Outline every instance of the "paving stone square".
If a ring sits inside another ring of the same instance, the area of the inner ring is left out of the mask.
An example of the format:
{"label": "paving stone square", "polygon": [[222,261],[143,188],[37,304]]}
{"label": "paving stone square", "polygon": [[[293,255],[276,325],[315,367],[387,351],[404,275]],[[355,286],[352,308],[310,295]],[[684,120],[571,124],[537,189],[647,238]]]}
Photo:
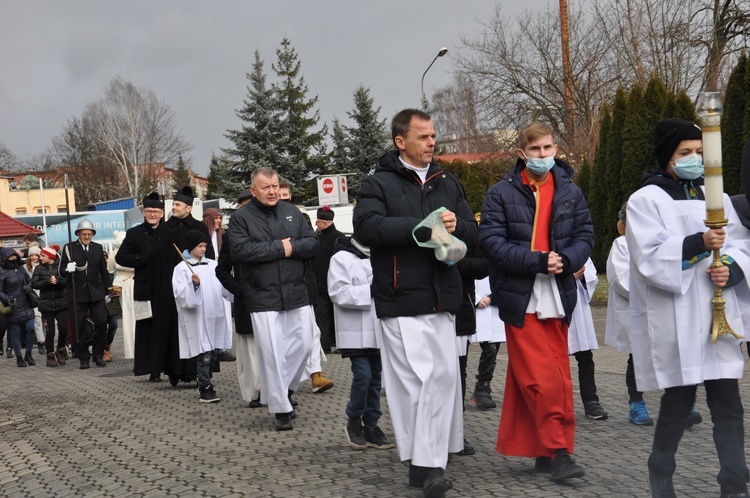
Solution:
{"label": "paving stone square", "polygon": [[[337,383],[328,393],[312,394],[309,381],[303,382],[295,395],[299,405],[293,431],[275,432],[274,419],[265,408],[250,409],[240,396],[235,363],[223,363],[213,380],[221,403],[200,404],[195,384],[152,383],[132,375],[133,360],[123,360],[121,328],[114,344],[115,360],[104,368],[79,369],[77,359],[60,368],[47,368],[39,357],[35,367],[17,368],[14,359],[0,358],[0,496],[65,497],[421,497],[421,491],[407,488],[407,465],[399,461],[397,450],[352,450],[345,439],[346,407],[351,379],[350,361],[332,353],[323,367],[326,375]],[[628,400],[624,377],[627,356],[603,345],[605,307],[593,307],[593,311],[601,348],[594,352],[599,397],[610,419],[596,422],[585,417],[578,393],[576,361],[571,357],[577,420],[575,459],[586,468],[586,477],[563,484],[552,483],[546,475],[535,472],[533,459],[503,457],[494,451],[501,408],[478,412],[470,401],[480,347],[470,347],[465,418],[465,436],[478,452],[473,456],[454,456],[445,474],[455,483],[448,497],[649,497],[646,468],[654,427],[636,427],[627,421]],[[677,458],[678,466],[674,481],[678,496],[700,498],[720,495],[716,479],[718,465],[704,391],[699,387],[697,405],[704,417],[703,423],[685,432]],[[507,356],[502,345],[492,386],[494,398],[501,406]],[[384,391],[382,429],[393,438],[387,406],[387,385]],[[645,394],[652,416],[657,417],[660,392]],[[747,411],[750,394],[746,380],[739,383]]]}

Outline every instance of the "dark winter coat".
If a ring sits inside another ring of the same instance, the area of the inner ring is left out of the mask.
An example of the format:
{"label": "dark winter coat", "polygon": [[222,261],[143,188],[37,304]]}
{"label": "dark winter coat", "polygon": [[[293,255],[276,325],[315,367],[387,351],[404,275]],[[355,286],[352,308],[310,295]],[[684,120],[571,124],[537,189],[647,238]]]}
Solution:
{"label": "dark winter coat", "polygon": [[222,235],[222,241],[217,262],[216,275],[221,284],[233,295],[234,301],[232,306],[236,333],[242,335],[253,334],[251,319],[246,307],[244,299],[240,269],[234,265],[231,256],[228,231]]}
{"label": "dark winter coat", "polygon": [[134,300],[139,301],[150,301],[150,291],[148,281],[148,253],[153,242],[156,228],[151,227],[145,220],[141,224],[131,228],[126,232],[126,236],[115,256],[115,260],[120,266],[129,267],[134,269]]}
{"label": "dark winter coat", "polygon": [[416,173],[404,167],[400,160],[398,150],[385,153],[378,161],[373,174],[365,178],[358,194],[353,216],[354,234],[357,239],[370,248],[373,271],[372,295],[375,301],[378,318],[431,314],[442,312],[457,313],[461,307],[463,293],[460,274],[456,266],[449,266],[435,258],[434,250],[418,247],[412,235],[412,230],[433,211],[443,206],[456,214],[457,224],[454,235],[471,247],[477,244],[477,226],[471,209],[466,201],[464,190],[456,178],[434,162],[430,164],[424,186]]}
{"label": "dark winter coat", "polygon": [[[108,271],[102,245],[92,241],[89,245],[89,250],[87,255],[79,239],[65,246],[61,252],[60,265],[60,273],[66,281],[68,302],[72,303],[74,299],[73,286],[75,290],[75,303],[91,303],[104,300],[112,284],[111,277]],[[77,269],[72,277],[66,270],[67,264],[71,261],[75,262]]]}
{"label": "dark winter coat", "polygon": [[30,279],[26,271],[21,265],[20,256],[17,260],[20,266],[12,267],[7,263],[7,255],[14,249],[2,249],[6,253],[2,256],[3,262],[3,268],[0,272],[0,299],[5,305],[9,306],[13,309],[9,314],[5,316],[7,323],[21,324],[34,319],[34,315],[33,308],[29,305],[24,288],[30,284]]}
{"label": "dark winter coat", "polygon": [[[67,309],[67,302],[65,294],[66,281],[60,276],[59,267],[59,259],[48,265],[40,263],[35,269],[31,279],[31,287],[39,290],[39,311],[43,313],[54,312],[61,310]],[[56,278],[56,284],[51,284],[51,278],[54,274]]]}
{"label": "dark winter coat", "polygon": [[[514,167],[503,180],[492,186],[485,197],[479,233],[482,249],[490,264],[490,281],[492,289],[492,301],[498,306],[501,319],[506,323],[516,327],[522,327],[531,296],[536,275],[547,273],[548,254],[530,250],[536,207],[535,197],[530,187],[523,184],[520,173],[526,164],[519,159]],[[573,169],[566,163],[557,158],[551,172],[554,178],[555,188],[550,221],[550,248],[563,258],[563,272],[555,278],[568,324],[577,300],[576,281],[573,274],[585,264],[593,249],[593,227],[588,207],[581,191],[572,181]]]}
{"label": "dark winter coat", "polygon": [[487,277],[489,270],[489,263],[477,246],[468,252],[466,257],[459,261],[456,265],[461,276],[463,293],[461,310],[456,314],[456,332],[457,336],[465,336],[472,335],[476,332],[475,281]]}
{"label": "dark winter coat", "polygon": [[336,229],[335,223],[318,233],[320,245],[317,255],[314,261],[314,270],[317,287],[317,291],[318,295],[328,300],[327,283],[328,270],[330,266],[330,259],[334,252],[334,245],[337,239],[345,234]]}
{"label": "dark winter coat", "polygon": [[[254,199],[233,213],[229,225],[229,241],[232,260],[240,269],[245,300],[249,312],[292,310],[309,304],[308,292],[305,280],[305,261],[313,258],[317,253],[319,245],[318,238],[297,207],[287,202],[280,202],[272,207],[265,206]],[[285,257],[282,240],[291,237],[292,253],[290,257]]]}

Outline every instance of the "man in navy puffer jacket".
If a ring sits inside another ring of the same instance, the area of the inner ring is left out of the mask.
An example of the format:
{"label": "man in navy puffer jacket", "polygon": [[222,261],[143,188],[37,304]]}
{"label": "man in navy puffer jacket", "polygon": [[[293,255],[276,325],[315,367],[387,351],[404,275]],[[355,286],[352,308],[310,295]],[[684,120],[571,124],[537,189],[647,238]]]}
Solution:
{"label": "man in navy puffer jacket", "polygon": [[589,211],[580,189],[572,182],[573,170],[568,164],[554,157],[557,151],[550,128],[537,121],[519,131],[518,162],[505,178],[490,188],[485,199],[480,225],[480,243],[489,261],[493,303],[497,304],[500,316],[505,323],[509,361],[505,394],[497,444],[498,453],[536,458],[537,469],[551,471],[551,478],[556,481],[585,475],[584,470],[572,460],[575,430],[572,387],[568,358],[567,329],[577,299],[574,272],[584,265],[593,248],[593,229]]}

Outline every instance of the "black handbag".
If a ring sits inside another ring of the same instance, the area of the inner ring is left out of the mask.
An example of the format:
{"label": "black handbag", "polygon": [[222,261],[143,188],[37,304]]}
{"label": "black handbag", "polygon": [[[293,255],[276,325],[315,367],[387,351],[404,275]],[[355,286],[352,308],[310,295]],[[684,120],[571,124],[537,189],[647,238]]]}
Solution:
{"label": "black handbag", "polygon": [[39,303],[39,299],[37,295],[33,290],[30,290],[24,293],[28,304],[30,308],[37,308]]}

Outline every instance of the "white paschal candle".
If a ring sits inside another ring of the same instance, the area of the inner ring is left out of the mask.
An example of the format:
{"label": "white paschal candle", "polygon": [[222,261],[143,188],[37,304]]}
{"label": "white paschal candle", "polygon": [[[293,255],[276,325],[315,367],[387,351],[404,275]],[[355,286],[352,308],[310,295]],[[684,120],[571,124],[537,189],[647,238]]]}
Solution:
{"label": "white paschal candle", "polygon": [[702,116],[703,125],[702,129],[703,145],[703,160],[705,171],[705,199],[707,212],[716,211],[721,211],[723,216],[724,205],[723,198],[722,153],[720,123],[721,115],[712,113]]}

